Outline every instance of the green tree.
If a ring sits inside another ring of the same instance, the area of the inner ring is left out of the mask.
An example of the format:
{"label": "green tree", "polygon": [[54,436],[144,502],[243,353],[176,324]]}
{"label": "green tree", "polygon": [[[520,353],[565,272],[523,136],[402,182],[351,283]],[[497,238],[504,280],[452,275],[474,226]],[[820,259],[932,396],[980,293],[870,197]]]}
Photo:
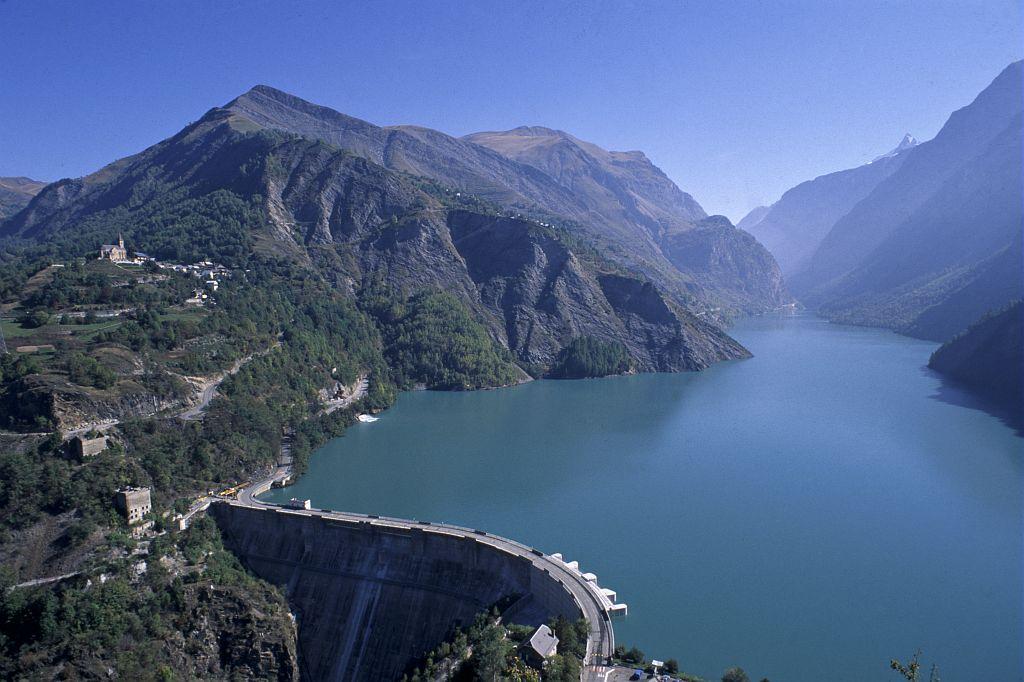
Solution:
{"label": "green tree", "polygon": [[608,342],[589,336],[574,337],[560,352],[549,373],[552,378],[571,379],[598,377],[624,373],[631,369],[632,361],[626,347],[620,342]]}
{"label": "green tree", "polygon": [[29,328],[39,328],[49,323],[51,319],[50,313],[42,309],[37,309],[28,313],[21,318],[20,321],[23,326]]}
{"label": "green tree", "polygon": [[543,678],[544,682],[577,682],[580,678],[581,665],[579,659],[572,655],[566,654],[556,654],[550,658],[543,672]]}
{"label": "green tree", "polygon": [[725,671],[721,679],[721,682],[750,682],[749,677],[741,667],[733,667]]}
{"label": "green tree", "polygon": [[[897,659],[891,659],[890,664],[890,668],[896,671],[909,682],[918,682],[921,667],[920,658],[922,652],[918,649],[905,666]],[[929,682],[940,682],[939,671],[937,664],[933,664],[930,671],[929,678]]]}

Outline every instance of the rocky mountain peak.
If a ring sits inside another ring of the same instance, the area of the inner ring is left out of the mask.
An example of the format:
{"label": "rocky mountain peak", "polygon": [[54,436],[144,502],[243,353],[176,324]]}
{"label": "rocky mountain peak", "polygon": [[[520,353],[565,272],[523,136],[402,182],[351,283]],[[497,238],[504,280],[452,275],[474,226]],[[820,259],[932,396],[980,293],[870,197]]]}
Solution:
{"label": "rocky mountain peak", "polygon": [[873,159],[872,163],[876,162],[882,159],[894,157],[899,154],[918,145],[919,141],[909,133],[906,133],[896,147],[895,147],[888,152]]}

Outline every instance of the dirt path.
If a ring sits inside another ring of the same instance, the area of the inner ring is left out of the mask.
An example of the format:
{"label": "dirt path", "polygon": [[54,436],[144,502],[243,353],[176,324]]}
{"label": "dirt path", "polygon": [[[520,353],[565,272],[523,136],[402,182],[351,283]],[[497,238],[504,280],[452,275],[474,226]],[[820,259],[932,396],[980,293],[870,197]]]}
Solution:
{"label": "dirt path", "polygon": [[211,378],[200,383],[200,401],[175,416],[186,421],[193,420],[202,420],[209,405],[217,393],[217,389],[226,378],[235,374],[246,364],[255,358],[263,356],[280,346],[280,340],[268,348],[259,352],[253,353],[238,360],[227,370],[218,374]]}

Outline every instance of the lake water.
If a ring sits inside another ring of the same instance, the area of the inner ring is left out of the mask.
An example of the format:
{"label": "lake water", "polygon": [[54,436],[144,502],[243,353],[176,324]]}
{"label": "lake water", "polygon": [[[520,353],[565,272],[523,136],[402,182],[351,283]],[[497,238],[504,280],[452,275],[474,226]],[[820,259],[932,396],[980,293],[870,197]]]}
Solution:
{"label": "lake water", "polygon": [[1022,488],[1024,439],[923,367],[935,345],[883,331],[830,325],[811,315],[746,320],[732,331],[756,356],[687,375],[647,375],[580,381],[540,381],[510,389],[469,393],[407,393],[374,424],[359,424],[314,454],[309,472],[295,486],[267,498],[310,497],[315,506],[455,523],[483,528],[578,561],[629,604],[630,616],[616,625],[617,642],[637,645],[653,658],[677,658],[685,670],[716,681],[725,667],[740,664],[755,681],[798,682],[895,680],[887,661],[923,649],[923,660],[940,664],[943,682],[1019,681],[1022,675]]}

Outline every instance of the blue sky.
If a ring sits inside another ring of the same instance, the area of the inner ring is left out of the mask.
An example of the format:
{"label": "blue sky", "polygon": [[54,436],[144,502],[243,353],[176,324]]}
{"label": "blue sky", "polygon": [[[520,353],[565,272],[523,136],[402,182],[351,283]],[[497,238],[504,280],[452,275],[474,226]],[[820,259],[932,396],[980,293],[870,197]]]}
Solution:
{"label": "blue sky", "polygon": [[951,111],[966,104],[1022,51],[1021,15],[1016,0],[888,2],[866,0],[790,2],[379,2],[154,2],[0,0],[0,175],[27,175],[47,180],[81,175],[169,136],[213,106],[227,102],[256,83],[265,83],[379,124],[414,123],[457,134],[534,124],[563,129],[613,150],[641,149],[708,210],[738,220],[750,207],[774,200],[792,185],[815,176],[865,162],[894,146],[906,131],[924,140],[935,134]]}

